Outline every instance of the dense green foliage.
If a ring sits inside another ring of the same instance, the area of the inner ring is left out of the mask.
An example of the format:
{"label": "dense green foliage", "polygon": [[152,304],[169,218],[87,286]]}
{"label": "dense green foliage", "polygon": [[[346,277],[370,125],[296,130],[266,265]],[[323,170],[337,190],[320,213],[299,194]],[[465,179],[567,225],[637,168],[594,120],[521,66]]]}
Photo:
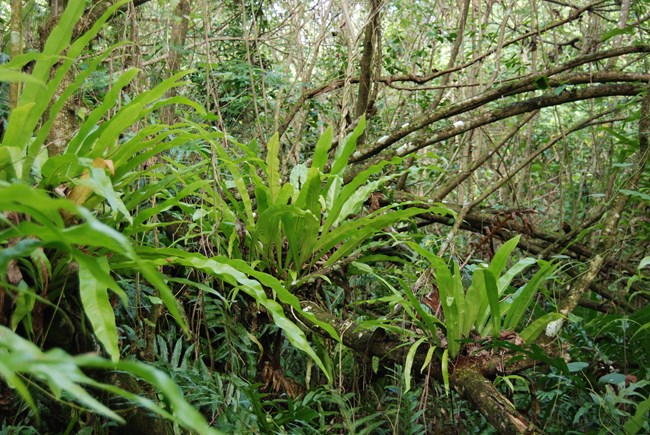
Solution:
{"label": "dense green foliage", "polygon": [[[28,50],[1,65],[3,134],[0,151],[0,433],[106,433],[119,430],[156,433],[485,433],[503,431],[461,378],[462,368],[476,370],[507,404],[504,408],[545,432],[638,433],[649,431],[650,265],[649,180],[643,122],[648,117],[647,30],[637,35],[621,25],[583,39],[593,51],[531,38],[526,46],[506,23],[547,29],[529,17],[534,4],[504,10],[499,4],[461,25],[468,16],[431,17],[429,2],[344,4],[345,25],[335,25],[334,6],[223,2],[211,23],[209,1],[185,15],[148,3],[137,18],[130,2],[99,2],[93,20],[85,2],[70,0],[38,50]],[[383,17],[372,92],[361,113],[355,114],[351,85],[364,82],[357,60],[371,49],[363,40],[378,4]],[[221,40],[218,49],[198,48],[191,57],[185,42],[176,40],[186,19],[191,37]],[[622,49],[640,57],[615,71],[615,56],[577,62],[597,51]],[[401,89],[428,82],[466,62],[450,83],[448,75],[431,89]],[[147,25],[147,20],[173,23],[167,43]],[[549,33],[562,41],[581,29],[578,21]],[[20,97],[9,111],[8,84],[20,84]],[[629,10],[644,24],[649,6],[643,2]],[[487,68],[475,70],[481,52],[497,56]],[[528,65],[537,43],[555,46]],[[600,258],[603,263],[583,290],[579,285]],[[625,199],[612,231],[606,216]],[[157,66],[157,51],[170,50],[166,67]],[[117,61],[143,55],[133,47],[146,47],[148,61]],[[612,20],[622,8],[593,9]],[[183,59],[180,72],[168,70],[174,55]],[[63,146],[56,152],[53,139],[65,130]],[[426,26],[422,40],[408,32]],[[367,16],[371,16],[354,30],[354,17]],[[581,66],[598,69],[587,80]],[[553,13],[539,12],[535,20],[552,19]],[[12,12],[2,5],[2,23]],[[48,8],[35,1],[32,13]],[[73,128],[61,129],[67,115]],[[128,30],[132,42],[120,41]]]}

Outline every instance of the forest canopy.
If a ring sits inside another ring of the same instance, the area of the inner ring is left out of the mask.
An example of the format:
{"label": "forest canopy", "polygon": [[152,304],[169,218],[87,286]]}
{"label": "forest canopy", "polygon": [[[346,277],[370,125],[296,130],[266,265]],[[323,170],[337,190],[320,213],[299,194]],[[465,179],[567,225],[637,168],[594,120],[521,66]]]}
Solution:
{"label": "forest canopy", "polygon": [[285,1],[14,0],[0,4],[0,422],[3,433],[383,433],[649,433],[650,389],[650,168],[650,4],[647,0],[409,1]]}

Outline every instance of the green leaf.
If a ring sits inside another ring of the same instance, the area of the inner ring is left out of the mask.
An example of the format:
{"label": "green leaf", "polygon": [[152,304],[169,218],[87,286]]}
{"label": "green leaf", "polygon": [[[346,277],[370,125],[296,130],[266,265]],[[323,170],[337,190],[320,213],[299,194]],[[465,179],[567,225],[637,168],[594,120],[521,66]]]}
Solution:
{"label": "green leaf", "polygon": [[45,86],[45,83],[32,75],[13,70],[2,66],[0,66],[0,82],[32,82],[41,86]]}
{"label": "green leaf", "polygon": [[616,28],[608,31],[602,34],[601,38],[601,42],[604,42],[616,36],[626,34],[630,34],[630,35],[634,34],[636,30],[634,26],[628,26],[622,29],[620,28]]}
{"label": "green leaf", "polygon": [[304,210],[310,210],[315,216],[319,216],[319,225],[322,206],[320,202],[321,186],[321,176],[319,171],[314,168],[310,168],[307,172],[306,179],[301,188],[298,196],[295,201],[296,206]]}
{"label": "green leaf", "polygon": [[410,390],[411,382],[411,375],[412,367],[415,355],[418,348],[426,339],[426,337],[422,337],[411,345],[407,354],[404,367],[404,381],[405,385],[404,394]]}
{"label": "green leaf", "polygon": [[[16,391],[19,395],[27,404],[38,420],[40,421],[39,410],[26,385],[17,374],[18,371],[9,360],[3,360],[4,358],[0,360],[0,375],[5,381],[8,386]],[[0,330],[0,348],[4,347],[3,338],[4,332]]]}
{"label": "green leaf", "polygon": [[[43,149],[43,145],[47,139],[53,125],[57,118],[57,116],[64,108],[68,100],[78,93],[80,88],[86,83],[91,76],[113,52],[115,48],[127,43],[121,42],[110,47],[102,53],[91,58],[89,62],[85,64],[83,68],[75,72],[73,80],[52,102],[49,112],[49,116],[36,132],[36,136],[29,147],[30,159],[34,155],[40,155]],[[57,71],[52,83],[48,83],[48,94],[52,98],[56,93],[62,91],[55,86],[61,86],[62,78],[72,66],[74,62],[71,58],[65,58],[61,65]],[[69,52],[70,55],[83,49],[82,42],[83,36],[75,42]],[[74,141],[78,138],[85,139],[85,132],[81,131],[72,137],[70,141]],[[67,182],[68,178],[64,178],[62,182]],[[30,163],[27,161],[25,167]],[[97,128],[94,124],[92,128]]]}
{"label": "green leaf", "polygon": [[118,141],[124,131],[150,113],[151,110],[146,107],[157,102],[171,89],[183,85],[179,80],[180,79],[193,71],[183,71],[172,76],[146,92],[139,93],[137,97],[124,106],[108,121],[101,124],[96,134],[97,140],[86,140],[79,148],[76,154],[85,156],[93,159],[97,157],[112,158],[113,154],[119,153]]}
{"label": "green leaf", "polygon": [[406,220],[419,214],[427,213],[429,210],[412,207],[402,210],[386,212],[381,215],[357,219],[346,223],[320,238],[315,248],[318,257],[321,258],[331,249],[341,242],[344,242],[330,256],[326,262],[325,267],[330,266],[343,257],[359,247],[363,242],[367,241],[369,237],[398,222]]}
{"label": "green leaf", "polygon": [[138,212],[134,219],[134,225],[135,231],[148,220],[161,213],[167,211],[176,206],[180,206],[184,199],[191,195],[198,196],[201,190],[210,186],[210,180],[198,180],[187,185],[172,196],[153,207],[138,211]]}
{"label": "green leaf", "polygon": [[62,390],[66,392],[73,398],[92,411],[123,423],[123,419],[118,415],[89,394],[80,384],[97,385],[97,383],[85,375],[79,368],[72,357],[60,349],[53,349],[44,353],[31,342],[22,338],[5,327],[0,325],[0,352],[2,356],[0,360],[0,374],[13,386],[18,390],[27,402],[33,404],[28,392],[23,389],[24,385],[16,375],[20,373],[40,380],[45,383],[56,397],[60,398]]}
{"label": "green leaf", "polygon": [[[141,167],[145,162],[149,161],[155,156],[161,156],[165,158],[164,152],[175,147],[182,145],[194,140],[199,140],[196,135],[189,133],[189,127],[179,129],[172,129],[164,125],[153,124],[142,128],[130,139],[120,145],[112,156],[115,168],[115,174],[114,179],[116,183],[126,177],[135,175],[144,176],[157,166],[149,166],[148,170]],[[195,174],[201,173],[201,168],[207,166],[208,161],[200,161],[192,167],[196,168]],[[189,168],[183,166],[179,168],[181,172]],[[177,173],[179,180],[183,179],[181,173]],[[172,163],[179,165],[178,160]]]}
{"label": "green leaf", "polygon": [[[242,261],[230,260],[223,257],[217,257],[207,258],[197,253],[190,253],[174,249],[164,249],[146,250],[142,252],[155,256],[157,264],[178,264],[207,272],[233,285],[237,286],[243,291],[255,299],[257,303],[265,307],[271,315],[276,326],[283,330],[288,339],[294,347],[307,353],[319,366],[330,380],[332,375],[326,368],[322,361],[309,344],[303,331],[287,317],[281,305],[275,301],[268,298],[259,280],[249,278],[246,273],[256,278],[264,277],[264,285],[271,286],[278,294],[283,303],[287,303],[311,320],[314,316],[301,310],[299,300],[290,293],[272,276],[255,271]],[[332,334],[333,329],[330,325],[326,330]]]}
{"label": "green leaf", "polygon": [[37,249],[41,247],[43,243],[39,240],[33,239],[22,239],[12,246],[4,247],[0,252],[0,276],[6,273],[7,266],[11,260],[28,256]]}
{"label": "green leaf", "polygon": [[281,178],[279,156],[279,134],[276,132],[269,141],[267,145],[266,170],[267,181],[271,197],[272,203],[275,203],[280,193]]}
{"label": "green leaf", "polygon": [[439,292],[441,304],[445,318],[445,326],[447,331],[448,351],[452,359],[458,354],[460,348],[459,340],[463,338],[460,320],[455,295],[456,282],[444,261],[435,255],[431,258],[433,267],[435,271],[437,284]]}
{"label": "green leaf", "polygon": [[81,302],[87,317],[91,324],[95,335],[110,356],[113,361],[117,362],[120,357],[118,342],[118,336],[113,308],[108,297],[108,289],[117,287],[110,277],[108,262],[105,257],[96,258],[80,255],[77,259],[79,266],[79,287]]}
{"label": "green leaf", "polygon": [[517,246],[521,236],[517,234],[517,236],[513,238],[502,244],[502,245],[495,254],[494,257],[489,266],[488,269],[492,274],[494,278],[500,277],[503,271],[512,252]]}
{"label": "green leaf", "polygon": [[535,78],[533,82],[534,85],[537,89],[542,90],[548,89],[550,85],[549,78],[546,76],[540,76],[536,78]]}
{"label": "green leaf", "polygon": [[523,330],[520,335],[523,340],[528,343],[535,341],[544,330],[549,323],[563,318],[562,314],[556,313],[547,313],[534,321]]}
{"label": "green leaf", "polygon": [[427,352],[424,362],[420,370],[420,373],[423,373],[426,368],[430,364],[435,351],[438,348],[435,346],[430,346],[430,347]]}
{"label": "green leaf", "polygon": [[[15,178],[19,179],[23,179],[23,167],[21,163],[27,153],[26,134],[22,131],[27,130],[26,126],[33,116],[35,103],[30,102],[20,104],[11,111],[0,150],[0,162],[2,165],[2,169],[8,173],[7,179]],[[6,146],[3,144],[12,144]]]}
{"label": "green leaf", "polygon": [[252,235],[252,246],[260,252],[263,259],[281,269],[283,245],[281,221],[283,214],[290,213],[294,210],[290,205],[282,204],[277,205],[272,205],[268,208],[259,214],[258,222]]}
{"label": "green leaf", "polygon": [[448,397],[450,392],[449,373],[449,350],[448,348],[444,350],[441,360],[441,369],[445,391],[445,392]]}
{"label": "green leaf", "polygon": [[370,193],[378,188],[382,184],[400,175],[401,174],[395,174],[382,178],[375,182],[366,184],[368,179],[372,176],[381,173],[386,165],[393,164],[398,164],[403,159],[395,158],[390,161],[382,161],[357,174],[352,181],[341,187],[338,181],[331,183],[330,190],[337,191],[328,203],[327,216],[324,226],[327,229],[340,223],[352,213],[356,212],[361,203],[365,201]]}
{"label": "green leaf", "polygon": [[291,256],[294,270],[300,273],[303,273],[303,267],[314,254],[314,248],[317,242],[320,225],[320,219],[310,211],[304,211],[300,210],[296,207],[291,207],[291,214],[287,213],[282,215],[282,221],[288,246],[289,252]]}
{"label": "green leaf", "polygon": [[567,366],[569,370],[569,372],[573,373],[578,372],[588,367],[589,363],[585,362],[581,362],[575,361],[576,362],[571,362],[567,363]]}
{"label": "green leaf", "polygon": [[471,321],[467,317],[467,313],[464,287],[463,289],[462,279],[458,264],[454,260],[453,265],[454,274],[453,275],[453,294],[454,304],[458,321],[456,326],[458,333],[458,340],[466,337],[461,333],[464,329],[464,323]]}
{"label": "green leaf", "polygon": [[479,311],[484,301],[487,303],[487,291],[484,276],[485,269],[476,269],[472,276],[472,282],[465,295],[466,311],[467,320],[464,324],[464,327],[462,333],[463,337],[468,337],[474,325],[482,336],[483,332],[479,327],[478,321]]}
{"label": "green leaf", "polygon": [[79,179],[75,181],[76,184],[90,188],[94,193],[106,199],[112,209],[113,209],[114,213],[120,212],[130,223],[133,223],[133,219],[122,201],[114,190],[113,185],[104,168],[90,168],[90,177]]}
{"label": "green leaf", "polygon": [[634,416],[624,423],[624,431],[626,435],[632,435],[637,433],[643,429],[644,422],[648,421],[647,420],[647,415],[650,410],[650,398],[648,398],[638,404]]}
{"label": "green leaf", "polygon": [[650,266],[650,256],[646,256],[641,260],[637,269],[640,270],[645,268],[646,267]]}
{"label": "green leaf", "polygon": [[[189,331],[183,315],[183,311],[170,289],[164,282],[158,272],[138,257],[128,239],[116,230],[98,221],[89,211],[82,207],[78,207],[67,199],[52,199],[44,191],[23,185],[12,185],[7,187],[0,187],[0,210],[18,211],[31,215],[33,220],[23,220],[16,229],[17,233],[14,237],[31,235],[40,238],[44,244],[52,244],[73,254],[78,253],[74,245],[104,248],[129,258],[143,275],[158,291],[168,310],[185,332]],[[63,229],[64,223],[59,211],[63,209],[84,219],[84,223]],[[108,277],[105,282],[109,288],[119,293],[120,289],[116,286],[112,287]],[[95,276],[102,276],[102,270],[95,270]]]}
{"label": "green leaf", "polygon": [[184,398],[181,389],[163,372],[149,365],[136,361],[123,360],[117,363],[112,363],[92,355],[82,355],[74,358],[74,362],[84,368],[101,368],[109,370],[118,370],[126,372],[143,380],[155,387],[155,391],[164,396],[165,400],[170,406],[171,416],[151,400],[142,398],[118,388],[104,384],[95,385],[107,391],[113,392],[124,397],[140,406],[164,417],[175,421],[184,427],[196,433],[215,435],[221,433],[209,425],[201,413],[189,404]]}
{"label": "green leaf", "polygon": [[510,330],[514,330],[524,315],[534,296],[547,277],[553,273],[558,265],[551,262],[542,262],[542,266],[538,272],[517,292],[512,297],[512,304],[506,309],[508,310],[504,324],[504,328]]}
{"label": "green leaf", "polygon": [[[537,264],[537,260],[531,257],[527,257],[520,260],[514,265],[504,274],[498,279],[498,284],[499,294],[501,296],[508,287],[514,278],[516,276],[531,266]],[[490,269],[495,277],[499,277],[499,273],[495,273],[494,269]]]}
{"label": "green leaf", "polygon": [[[429,332],[430,337],[437,342],[436,333],[437,328],[435,324],[443,325],[443,323],[437,318],[428,312],[424,310],[421,304],[414,294],[410,288],[408,284],[403,284],[402,288],[407,297],[410,304],[415,310],[424,322]],[[374,276],[383,281],[385,281],[378,275],[374,274]]]}
{"label": "green leaf", "polygon": [[[337,149],[334,161],[331,169],[330,174],[335,175],[341,174],[348,164],[349,158],[356,149],[357,142],[358,138],[362,135],[366,126],[365,114],[359,120],[358,124],[354,129],[339,146]],[[328,185],[325,190],[329,189],[329,182]]]}
{"label": "green leaf", "polygon": [[598,379],[598,383],[601,384],[607,383],[610,384],[619,385],[623,385],[626,381],[626,377],[624,374],[615,372],[614,373],[610,373],[602,376]]}
{"label": "green leaf", "polygon": [[[553,95],[557,96],[562,94],[568,87],[568,85],[566,84],[561,84],[553,89]],[[543,168],[541,167],[543,166],[539,165],[536,172],[538,172]]]}
{"label": "green leaf", "polygon": [[[91,29],[70,44],[70,39],[76,23],[84,12],[87,3],[82,0],[75,0],[69,2],[57,24],[50,34],[43,50],[43,56],[38,56],[32,74],[37,79],[47,83],[46,88],[32,83],[26,83],[20,98],[19,106],[34,104],[28,115],[22,119],[9,120],[6,133],[10,139],[12,144],[22,149],[25,156],[21,171],[21,176],[28,176],[36,158],[41,153],[43,143],[57,114],[63,107],[65,102],[82,83],[81,77],[91,71],[82,71],[72,84],[66,88],[56,101],[51,105],[49,118],[38,130],[37,138],[32,141],[32,137],[39,122],[56,94],[61,91],[60,86],[64,79],[79,57],[82,51],[101,29],[105,23],[127,0],[120,0],[107,9],[103,15],[97,19]],[[65,48],[67,57],[59,57]],[[53,74],[53,67],[58,61],[58,65]]]}
{"label": "green leaf", "polygon": [[[255,227],[256,223],[252,208],[253,201],[251,199],[243,176],[237,165],[230,158],[226,150],[218,143],[212,142],[212,148],[217,154],[228,170],[231,174],[245,212],[247,227],[252,230]],[[263,200],[262,195],[266,196],[266,191],[260,190],[258,194],[258,189],[266,189],[258,176],[252,177],[255,182],[255,191],[257,202],[257,209],[260,214],[266,209],[268,201]]]}
{"label": "green leaf", "polygon": [[[498,280],[498,294],[500,298],[509,286],[514,277],[532,265],[537,264],[537,260],[533,258],[528,257],[519,261],[514,265],[504,274]],[[488,324],[491,312],[487,298],[482,298],[476,322],[476,329],[483,335],[488,333],[490,328]],[[505,315],[511,303],[510,299],[506,299],[500,303],[499,311],[501,316]],[[495,270],[503,270],[507,260],[504,256],[499,266],[493,261],[491,264],[493,275]],[[514,246],[509,246],[508,250],[514,249]],[[511,239],[508,244],[515,239]]]}
{"label": "green leaf", "polygon": [[293,186],[294,192],[294,196],[292,197],[292,201],[294,204],[296,199],[296,194],[300,192],[303,186],[306,184],[309,170],[303,162],[294,166],[291,170],[289,178],[289,183]]}
{"label": "green leaf", "polygon": [[[340,197],[341,190],[343,186],[343,178],[339,176],[328,176],[328,180],[324,190],[325,194],[324,196],[326,209],[328,210],[328,220],[331,213],[330,210],[333,209],[335,203]],[[329,229],[329,226],[324,226],[325,229]]]}
{"label": "green leaf", "polygon": [[492,335],[494,338],[498,337],[501,329],[501,316],[499,304],[499,298],[497,284],[494,276],[489,269],[484,271],[484,278],[486,287],[487,297],[491,314],[492,326]]}
{"label": "green leaf", "polygon": [[[111,110],[118,106],[122,93],[123,88],[129,85],[133,78],[138,74],[139,70],[134,67],[125,71],[111,86],[109,90],[104,96],[101,103],[95,108],[92,111],[85,120],[78,132],[67,145],[65,153],[74,154],[79,154],[82,144],[86,143],[85,149],[89,149],[91,144],[101,132],[97,127],[104,116]],[[107,50],[108,53],[113,50]]]}
{"label": "green leaf", "polygon": [[333,130],[330,125],[321,136],[318,141],[316,145],[312,162],[311,167],[317,169],[320,173],[324,172],[325,165],[328,159],[328,152],[332,145]]}
{"label": "green leaf", "polygon": [[24,281],[21,280],[17,287],[20,292],[14,301],[14,308],[11,317],[11,329],[15,331],[21,321],[24,321],[25,327],[29,335],[32,336],[33,332],[33,326],[31,320],[31,314],[36,301],[36,296],[33,290],[29,289]]}
{"label": "green leaf", "polygon": [[650,202],[650,195],[637,191],[633,190],[622,189],[618,190],[625,195],[627,195],[638,199],[646,202]]}

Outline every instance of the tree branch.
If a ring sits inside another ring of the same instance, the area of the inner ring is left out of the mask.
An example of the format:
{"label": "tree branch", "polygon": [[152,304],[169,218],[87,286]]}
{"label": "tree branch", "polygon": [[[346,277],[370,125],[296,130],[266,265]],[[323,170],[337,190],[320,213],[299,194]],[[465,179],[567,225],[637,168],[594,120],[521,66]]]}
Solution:
{"label": "tree branch", "polygon": [[[623,84],[597,87],[593,86],[587,88],[566,90],[558,95],[545,95],[509,105],[492,113],[484,115],[461,126],[447,129],[435,135],[433,139],[425,141],[421,141],[419,146],[413,146],[400,155],[409,154],[423,147],[460,134],[480,126],[523,113],[547,107],[585,99],[619,95],[637,95],[642,89],[641,85]],[[439,109],[408,124],[374,144],[370,144],[350,161],[354,163],[362,161],[377,155],[399,140],[438,121],[456,116],[481,107],[504,96],[510,96],[534,86],[534,78],[526,78],[501,87],[497,89],[446,107]],[[607,58],[604,51],[599,56],[591,55],[583,57],[583,59],[597,57]],[[650,46],[644,46],[644,51],[650,52]],[[558,67],[558,73],[563,71],[563,67]],[[620,50],[609,50],[610,54]]]}

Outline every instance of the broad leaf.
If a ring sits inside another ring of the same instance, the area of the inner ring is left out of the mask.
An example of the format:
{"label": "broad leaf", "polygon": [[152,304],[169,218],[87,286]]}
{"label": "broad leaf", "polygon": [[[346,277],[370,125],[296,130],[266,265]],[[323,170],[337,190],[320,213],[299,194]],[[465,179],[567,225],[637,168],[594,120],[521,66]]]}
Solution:
{"label": "broad leaf", "polygon": [[118,361],[120,356],[118,344],[118,336],[113,309],[108,296],[108,286],[114,288],[118,286],[110,279],[108,261],[104,258],[95,258],[79,255],[77,259],[79,266],[79,284],[80,296],[83,308],[97,338],[102,344],[113,361]]}
{"label": "broad leaf", "polygon": [[558,313],[548,313],[538,318],[529,325],[519,334],[524,341],[528,343],[535,341],[538,337],[545,329],[548,324],[564,317]]}

